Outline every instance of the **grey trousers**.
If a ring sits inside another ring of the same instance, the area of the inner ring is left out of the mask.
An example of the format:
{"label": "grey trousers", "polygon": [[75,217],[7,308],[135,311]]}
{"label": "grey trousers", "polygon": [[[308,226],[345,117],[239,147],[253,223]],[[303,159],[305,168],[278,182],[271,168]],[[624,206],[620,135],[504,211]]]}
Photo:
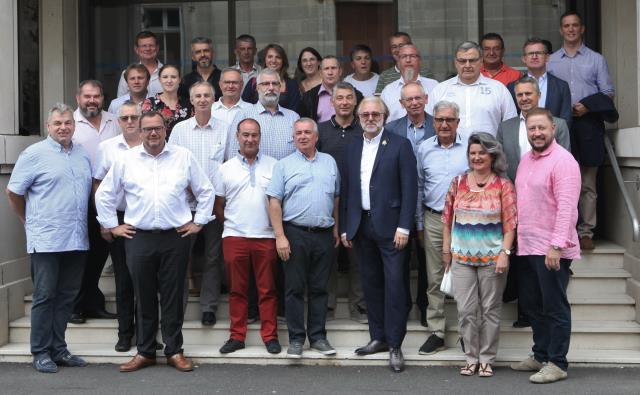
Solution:
{"label": "grey trousers", "polygon": [[445,338],[445,316],[444,307],[445,297],[444,293],[440,291],[440,286],[444,274],[444,270],[442,260],[442,245],[443,225],[441,221],[441,215],[426,211],[424,215],[424,239],[427,264],[427,275],[428,279],[427,296],[428,300],[427,315],[427,319],[428,329],[434,334],[443,339]]}
{"label": "grey trousers", "polygon": [[477,267],[453,263],[451,268],[453,277],[453,291],[457,303],[459,332],[464,342],[466,360],[468,364],[487,363],[493,364],[497,353],[500,331],[500,323],[502,304],[502,295],[507,281],[507,273],[499,274],[495,272],[495,265],[481,267]]}
{"label": "grey trousers", "polygon": [[598,167],[594,167],[580,166],[581,174],[582,178],[581,183],[581,189],[579,201],[579,206],[580,220],[577,227],[579,236],[582,237],[593,237],[593,229],[595,228],[597,215],[596,211],[597,203],[597,179]]}

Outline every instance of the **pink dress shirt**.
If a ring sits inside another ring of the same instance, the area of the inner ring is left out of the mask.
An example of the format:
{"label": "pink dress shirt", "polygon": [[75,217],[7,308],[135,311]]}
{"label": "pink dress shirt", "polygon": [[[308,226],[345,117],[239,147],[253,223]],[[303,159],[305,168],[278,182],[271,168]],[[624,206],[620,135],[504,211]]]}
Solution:
{"label": "pink dress shirt", "polygon": [[531,151],[524,156],[519,164],[515,181],[517,196],[518,226],[517,233],[517,255],[546,255],[549,249],[553,245],[561,248],[561,257],[568,259],[580,259],[580,250],[576,227],[578,216],[578,202],[581,186],[581,176],[579,166],[573,156],[553,140],[552,144],[542,153]]}

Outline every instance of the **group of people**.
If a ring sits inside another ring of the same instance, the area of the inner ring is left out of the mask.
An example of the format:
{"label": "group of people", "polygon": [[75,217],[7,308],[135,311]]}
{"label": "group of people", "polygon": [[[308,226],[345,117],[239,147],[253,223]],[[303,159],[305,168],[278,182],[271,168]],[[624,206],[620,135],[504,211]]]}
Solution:
{"label": "group of people", "polygon": [[[48,138],[27,148],[17,161],[6,191],[10,202],[25,226],[34,284],[31,341],[34,368],[42,372],[57,372],[57,366],[84,366],[87,362],[69,352],[63,336],[68,322],[81,323],[87,318],[111,318],[97,284],[108,253],[114,263],[118,327],[117,351],[128,351],[135,334],[137,355],[119,369],[128,373],[155,364],[157,349],[163,349],[168,364],[184,372],[194,369],[191,361],[183,356],[182,329],[189,291],[188,270],[198,236],[205,246],[200,301],[203,325],[215,325],[222,282],[229,290],[230,338],[219,350],[223,355],[244,348],[248,323],[260,319],[260,334],[268,353],[281,353],[277,327],[286,320],[289,358],[301,358],[307,339],[311,349],[328,356],[337,354],[327,338],[326,322],[335,317],[338,249],[345,249],[349,262],[349,318],[369,326],[370,341],[354,351],[359,356],[388,351],[390,368],[397,373],[405,369],[402,345],[412,304],[410,288],[410,255],[416,251],[418,276],[416,304],[429,336],[418,352],[426,356],[445,349],[445,294],[439,289],[445,272],[451,271],[461,340],[466,361],[459,374],[492,377],[498,345],[503,295],[507,282],[515,283],[519,312],[517,326],[533,326],[533,355],[511,367],[516,370],[534,371],[531,382],[544,383],[565,379],[572,318],[566,292],[572,260],[580,257],[580,249],[593,249],[592,230],[595,225],[595,175],[602,160],[598,139],[615,110],[612,100],[614,91],[603,57],[582,44],[583,25],[579,15],[569,11],[560,18],[563,47],[551,55],[548,41],[534,38],[524,42],[522,60],[528,70],[523,74],[503,64],[504,42],[495,32],[485,35],[479,44],[468,40],[456,46],[452,57],[457,74],[441,83],[426,77],[420,52],[405,32],[389,37],[395,65],[379,75],[371,71],[372,50],[359,44],[350,52],[354,73],[343,79],[339,58],[306,47],[297,59],[301,84],[287,75],[289,64],[283,47],[271,43],[261,53],[261,65],[255,64],[256,39],[245,34],[236,38],[237,65],[219,70],[213,63],[212,40],[199,37],[191,42],[194,70],[182,79],[178,67],[158,62],[156,36],[144,31],[136,37],[135,50],[141,61],[126,68],[119,85],[119,95],[105,112],[102,83],[92,79],[79,83],[76,110],[56,103],[47,119]],[[156,343],[160,299],[162,344]]]}

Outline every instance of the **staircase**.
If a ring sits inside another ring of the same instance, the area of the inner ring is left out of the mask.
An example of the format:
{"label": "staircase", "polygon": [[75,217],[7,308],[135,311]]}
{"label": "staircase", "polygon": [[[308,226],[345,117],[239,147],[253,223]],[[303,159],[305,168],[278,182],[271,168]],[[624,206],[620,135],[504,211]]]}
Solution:
{"label": "staircase", "polygon": [[[625,293],[627,279],[632,276],[623,268],[624,249],[609,242],[599,242],[593,252],[583,254],[583,258],[572,265],[574,275],[570,282],[568,292],[572,310],[572,333],[569,357],[570,363],[602,365],[640,364],[640,325],[636,320],[636,301]],[[225,295],[218,309],[218,322],[213,328],[201,326],[198,298],[190,297],[183,332],[185,354],[197,363],[370,365],[386,365],[389,357],[384,353],[359,358],[353,352],[356,347],[365,344],[369,339],[368,326],[349,320],[347,299],[339,297],[335,320],[327,323],[328,339],[337,351],[337,356],[328,358],[310,350],[305,350],[301,360],[288,360],[285,351],[275,356],[267,353],[259,335],[259,322],[250,325],[246,342],[247,348],[224,356],[217,351],[229,336],[228,303]],[[70,350],[91,362],[102,363],[123,363],[135,354],[135,345],[129,353],[116,353],[113,348],[117,340],[117,324],[115,320],[89,320],[84,325],[69,324],[66,335]],[[409,322],[403,348],[407,365],[459,365],[464,358],[458,343],[456,308],[454,300],[446,300],[447,329],[446,340],[447,350],[428,356],[418,355],[418,349],[427,338],[428,330],[421,326],[414,311]],[[517,316],[514,302],[503,306],[501,335],[497,364],[504,364],[526,358],[532,343],[530,329],[517,329],[510,326]],[[25,296],[25,316],[10,323],[8,344],[0,348],[0,361],[23,362],[31,361],[29,350],[31,296]],[[107,296],[107,309],[115,311],[114,285],[112,276],[106,275],[101,280],[101,287]],[[280,340],[286,351],[287,337],[286,326],[280,326]],[[341,276],[339,289],[345,289],[346,276]],[[415,287],[415,275],[412,282]]]}

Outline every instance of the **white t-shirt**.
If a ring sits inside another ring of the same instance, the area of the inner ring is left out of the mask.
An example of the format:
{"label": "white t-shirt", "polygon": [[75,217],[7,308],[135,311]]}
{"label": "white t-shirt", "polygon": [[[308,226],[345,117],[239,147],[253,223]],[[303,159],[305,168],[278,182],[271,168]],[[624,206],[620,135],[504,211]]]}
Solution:
{"label": "white t-shirt", "polygon": [[354,74],[351,74],[344,78],[344,82],[348,82],[361,92],[364,97],[373,96],[379,79],[379,75],[377,73],[373,73],[373,75],[369,80],[361,81],[354,79]]}

